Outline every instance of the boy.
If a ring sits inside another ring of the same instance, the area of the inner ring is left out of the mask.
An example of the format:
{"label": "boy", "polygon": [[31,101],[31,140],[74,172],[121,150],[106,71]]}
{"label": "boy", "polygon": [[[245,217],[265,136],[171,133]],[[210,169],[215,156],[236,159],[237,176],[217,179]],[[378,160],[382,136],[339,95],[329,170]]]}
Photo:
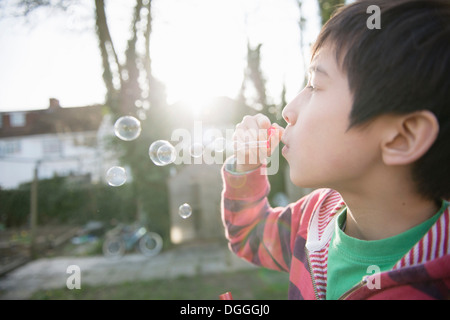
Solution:
{"label": "boy", "polygon": [[[285,107],[283,114],[287,128],[277,127],[279,134],[271,139],[274,146],[280,139],[285,145],[282,152],[289,164],[291,181],[298,186],[316,188],[312,193],[284,208],[271,208],[266,199],[270,187],[264,171],[263,159],[251,157],[251,150],[241,150],[225,164],[223,172],[224,186],[222,206],[224,224],[231,249],[238,255],[258,265],[290,273],[289,299],[450,299],[450,208],[445,199],[450,199],[450,6],[448,0],[371,0],[356,2],[340,9],[323,28],[313,48],[309,82],[296,98]],[[234,138],[237,142],[251,139],[262,140],[260,132],[272,125],[264,115],[246,116],[237,126]],[[381,29],[367,28],[367,7],[375,5],[381,9]]]}

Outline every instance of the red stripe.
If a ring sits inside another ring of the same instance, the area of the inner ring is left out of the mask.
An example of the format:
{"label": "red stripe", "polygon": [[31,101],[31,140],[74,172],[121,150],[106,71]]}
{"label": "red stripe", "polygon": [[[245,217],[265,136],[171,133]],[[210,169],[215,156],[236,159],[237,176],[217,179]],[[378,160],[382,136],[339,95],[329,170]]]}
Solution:
{"label": "red stripe", "polygon": [[402,268],[406,266],[406,256],[404,256],[401,261],[401,263],[399,267],[400,268]]}
{"label": "red stripe", "polygon": [[436,259],[440,254],[440,246],[442,234],[441,229],[441,219],[438,219],[438,220],[435,226],[437,231],[437,238],[435,242],[436,243],[435,248],[435,252],[433,252],[433,259]]}
{"label": "red stripe", "polygon": [[427,236],[428,241],[427,246],[427,254],[426,261],[427,261],[431,260],[432,248],[432,244],[434,239],[433,238],[433,234],[430,229],[430,231],[428,233],[428,238]]}
{"label": "red stripe", "polygon": [[445,227],[444,233],[444,237],[443,242],[444,240],[444,245],[443,247],[444,251],[443,253],[444,255],[448,253],[448,247],[449,237],[448,232],[449,234],[449,210],[448,208],[444,214],[444,229]]}
{"label": "red stripe", "polygon": [[317,273],[315,273],[315,279],[317,280],[321,280],[326,282],[327,278],[326,274],[322,275],[321,275]]}
{"label": "red stripe", "polygon": [[408,262],[410,266],[413,265],[414,265],[414,250],[410,250],[409,257],[409,262]]}
{"label": "red stripe", "polygon": [[423,239],[417,244],[418,246],[418,257],[417,261],[420,263],[423,262],[424,250],[424,244],[425,246]]}

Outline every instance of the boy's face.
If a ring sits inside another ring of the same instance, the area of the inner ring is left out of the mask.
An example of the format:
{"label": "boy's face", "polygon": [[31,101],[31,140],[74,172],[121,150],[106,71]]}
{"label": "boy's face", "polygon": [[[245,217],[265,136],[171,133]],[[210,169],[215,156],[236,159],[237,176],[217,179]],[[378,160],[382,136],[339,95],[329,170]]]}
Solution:
{"label": "boy's face", "polygon": [[310,77],[308,85],[283,109],[283,116],[288,124],[284,133],[282,141],[286,145],[283,149],[283,154],[289,163],[290,167],[290,177],[294,184],[305,187],[326,187],[338,189],[346,184],[361,181],[364,175],[381,155],[377,151],[375,127],[371,125],[363,129],[354,128],[348,129],[350,113],[353,99],[349,89],[346,75],[342,73],[337,64],[334,52],[328,44],[319,50],[310,67]]}

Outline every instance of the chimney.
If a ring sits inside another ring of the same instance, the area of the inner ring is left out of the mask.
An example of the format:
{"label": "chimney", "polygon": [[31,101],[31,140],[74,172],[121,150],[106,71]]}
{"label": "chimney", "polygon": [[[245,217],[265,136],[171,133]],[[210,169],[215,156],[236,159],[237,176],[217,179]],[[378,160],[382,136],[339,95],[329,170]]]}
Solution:
{"label": "chimney", "polygon": [[49,109],[52,110],[60,108],[60,103],[58,99],[54,98],[50,98],[49,101]]}

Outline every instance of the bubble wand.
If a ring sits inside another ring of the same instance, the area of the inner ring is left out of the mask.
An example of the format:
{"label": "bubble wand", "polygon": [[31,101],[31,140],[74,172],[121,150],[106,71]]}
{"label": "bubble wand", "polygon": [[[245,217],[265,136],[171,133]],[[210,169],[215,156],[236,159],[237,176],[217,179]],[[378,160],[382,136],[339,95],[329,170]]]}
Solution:
{"label": "bubble wand", "polygon": [[235,148],[236,151],[249,147],[249,148],[254,147],[265,147],[270,150],[270,145],[271,139],[276,130],[275,126],[271,126],[268,130],[267,128],[268,139],[266,140],[252,141],[236,143]]}

